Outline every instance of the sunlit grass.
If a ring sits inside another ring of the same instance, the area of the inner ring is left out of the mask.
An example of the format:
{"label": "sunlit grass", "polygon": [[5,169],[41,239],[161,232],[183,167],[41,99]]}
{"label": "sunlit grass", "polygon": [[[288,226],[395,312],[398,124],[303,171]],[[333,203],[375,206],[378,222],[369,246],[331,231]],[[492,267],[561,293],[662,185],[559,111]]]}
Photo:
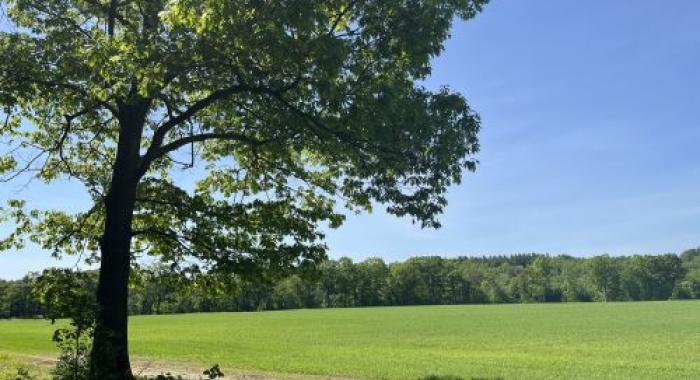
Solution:
{"label": "sunlit grass", "polygon": [[[220,363],[222,368],[267,372],[328,375],[373,379],[416,379],[430,375],[457,376],[463,378],[550,379],[691,379],[700,377],[700,302],[663,302],[449,306],[308,310],[256,313],[223,313],[133,317],[130,324],[131,352],[134,357],[191,363],[204,367],[213,363]],[[53,326],[43,321],[0,321],[0,351],[34,355],[51,355],[53,350],[50,338]]]}

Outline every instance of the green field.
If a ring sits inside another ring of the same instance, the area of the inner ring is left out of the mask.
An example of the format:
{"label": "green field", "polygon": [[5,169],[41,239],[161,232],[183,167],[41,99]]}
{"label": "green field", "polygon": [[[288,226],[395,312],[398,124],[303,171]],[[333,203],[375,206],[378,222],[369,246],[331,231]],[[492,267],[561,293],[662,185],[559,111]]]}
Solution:
{"label": "green field", "polygon": [[[462,378],[543,379],[700,379],[700,302],[678,302],[663,302],[449,306],[308,310],[255,313],[223,313],[132,317],[130,326],[132,355],[136,358],[194,364],[203,367],[218,362],[224,369],[256,372],[327,375],[363,379],[416,379],[430,375],[450,375]],[[43,321],[0,321],[0,354],[45,356],[53,354],[50,336],[54,327]]]}

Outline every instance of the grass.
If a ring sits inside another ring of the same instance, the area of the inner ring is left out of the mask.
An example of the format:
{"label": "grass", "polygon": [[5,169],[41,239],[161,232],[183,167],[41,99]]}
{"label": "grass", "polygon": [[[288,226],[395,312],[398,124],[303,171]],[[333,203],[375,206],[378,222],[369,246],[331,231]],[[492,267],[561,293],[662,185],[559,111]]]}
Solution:
{"label": "grass", "polygon": [[[666,302],[444,306],[311,310],[256,313],[222,313],[133,317],[130,322],[131,352],[134,357],[164,361],[194,363],[203,368],[213,363],[220,363],[222,368],[258,372],[328,375],[367,379],[476,379],[697,379],[700,373],[700,301]],[[43,321],[15,321],[0,321],[0,352],[27,355],[52,355],[53,351],[50,335],[54,327]]]}
{"label": "grass", "polygon": [[4,353],[0,353],[0,380],[16,380],[21,377],[22,374],[30,374],[34,376],[40,375],[45,377],[49,374],[45,369],[27,362],[26,359],[16,357],[16,356]]}

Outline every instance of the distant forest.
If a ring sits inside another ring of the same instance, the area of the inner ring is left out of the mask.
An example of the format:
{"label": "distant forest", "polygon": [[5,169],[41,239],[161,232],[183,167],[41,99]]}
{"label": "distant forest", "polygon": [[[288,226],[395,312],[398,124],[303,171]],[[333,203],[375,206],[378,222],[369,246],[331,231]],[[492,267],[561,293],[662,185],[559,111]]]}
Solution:
{"label": "distant forest", "polygon": [[[297,274],[275,280],[253,281],[235,277],[220,278],[204,274],[190,278],[175,274],[167,265],[155,264],[136,270],[132,278],[129,304],[131,314],[151,314],[232,311],[252,311],[286,309],[445,304],[623,301],[683,299],[700,299],[700,248],[686,251],[681,254],[645,255],[622,257],[597,256],[588,258],[534,254],[522,254],[510,256],[445,258],[437,257],[415,257],[402,262],[386,264],[381,258],[372,258],[356,263],[348,258],[326,261],[310,274]],[[17,281],[0,281],[0,318],[27,318],[45,315],[45,303],[52,278],[63,284],[78,282],[72,292],[94,293],[97,274],[92,272],[77,273],[65,270],[51,269],[40,274],[32,273]],[[76,277],[70,282],[64,281],[66,275]]]}

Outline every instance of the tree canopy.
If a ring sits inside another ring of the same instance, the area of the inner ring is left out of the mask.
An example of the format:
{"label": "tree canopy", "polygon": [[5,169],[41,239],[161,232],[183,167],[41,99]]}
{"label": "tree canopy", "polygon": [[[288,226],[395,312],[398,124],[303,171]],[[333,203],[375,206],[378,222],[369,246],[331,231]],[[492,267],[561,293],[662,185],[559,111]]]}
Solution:
{"label": "tree canopy", "polygon": [[[212,272],[268,275],[311,267],[326,255],[320,226],[338,227],[344,219],[341,205],[351,210],[368,210],[383,203],[390,214],[410,217],[423,227],[439,227],[438,215],[445,209],[447,187],[460,182],[464,170],[475,170],[480,121],[461,95],[444,88],[432,92],[419,84],[430,74],[431,59],[441,52],[454,18],[469,19],[481,10],[485,0],[230,0],[8,0],[4,2],[9,25],[0,34],[0,101],[6,117],[1,129],[5,148],[0,164],[0,174],[7,181],[27,174],[48,182],[67,178],[81,181],[94,204],[81,214],[55,210],[24,211],[22,201],[11,202],[7,216],[13,217],[19,230],[2,243],[3,248],[18,244],[27,236],[56,254],[84,252],[89,259],[100,262],[96,347],[111,346],[112,353],[102,353],[100,377],[130,378],[126,340],[127,285],[130,267],[139,254],[153,255],[189,273]],[[176,181],[186,169],[189,181]]]}
{"label": "tree canopy", "polygon": [[[325,221],[336,227],[344,220],[333,205],[340,199],[351,208],[370,209],[374,201],[387,204],[389,213],[410,216],[424,226],[440,226],[436,216],[444,209],[446,188],[459,181],[464,168],[474,170],[479,122],[461,95],[443,89],[433,93],[414,83],[430,74],[430,58],[439,53],[455,14],[471,18],[481,7],[480,1],[69,1],[7,0],[7,13],[16,29],[1,35],[0,94],[8,119],[2,130],[12,149],[3,156],[1,167],[6,179],[27,171],[46,181],[69,177],[81,180],[96,204],[90,210],[73,216],[59,211],[43,212],[33,238],[56,252],[97,251],[104,218],[103,200],[111,188],[121,126],[132,121],[143,122],[142,136],[134,141],[141,155],[135,175],[141,177],[133,222],[136,248],[177,261],[192,255],[216,268],[275,266],[285,267],[298,257],[314,261],[323,255],[317,223]],[[193,191],[185,191],[171,176],[174,168],[190,168],[199,178]]]}

